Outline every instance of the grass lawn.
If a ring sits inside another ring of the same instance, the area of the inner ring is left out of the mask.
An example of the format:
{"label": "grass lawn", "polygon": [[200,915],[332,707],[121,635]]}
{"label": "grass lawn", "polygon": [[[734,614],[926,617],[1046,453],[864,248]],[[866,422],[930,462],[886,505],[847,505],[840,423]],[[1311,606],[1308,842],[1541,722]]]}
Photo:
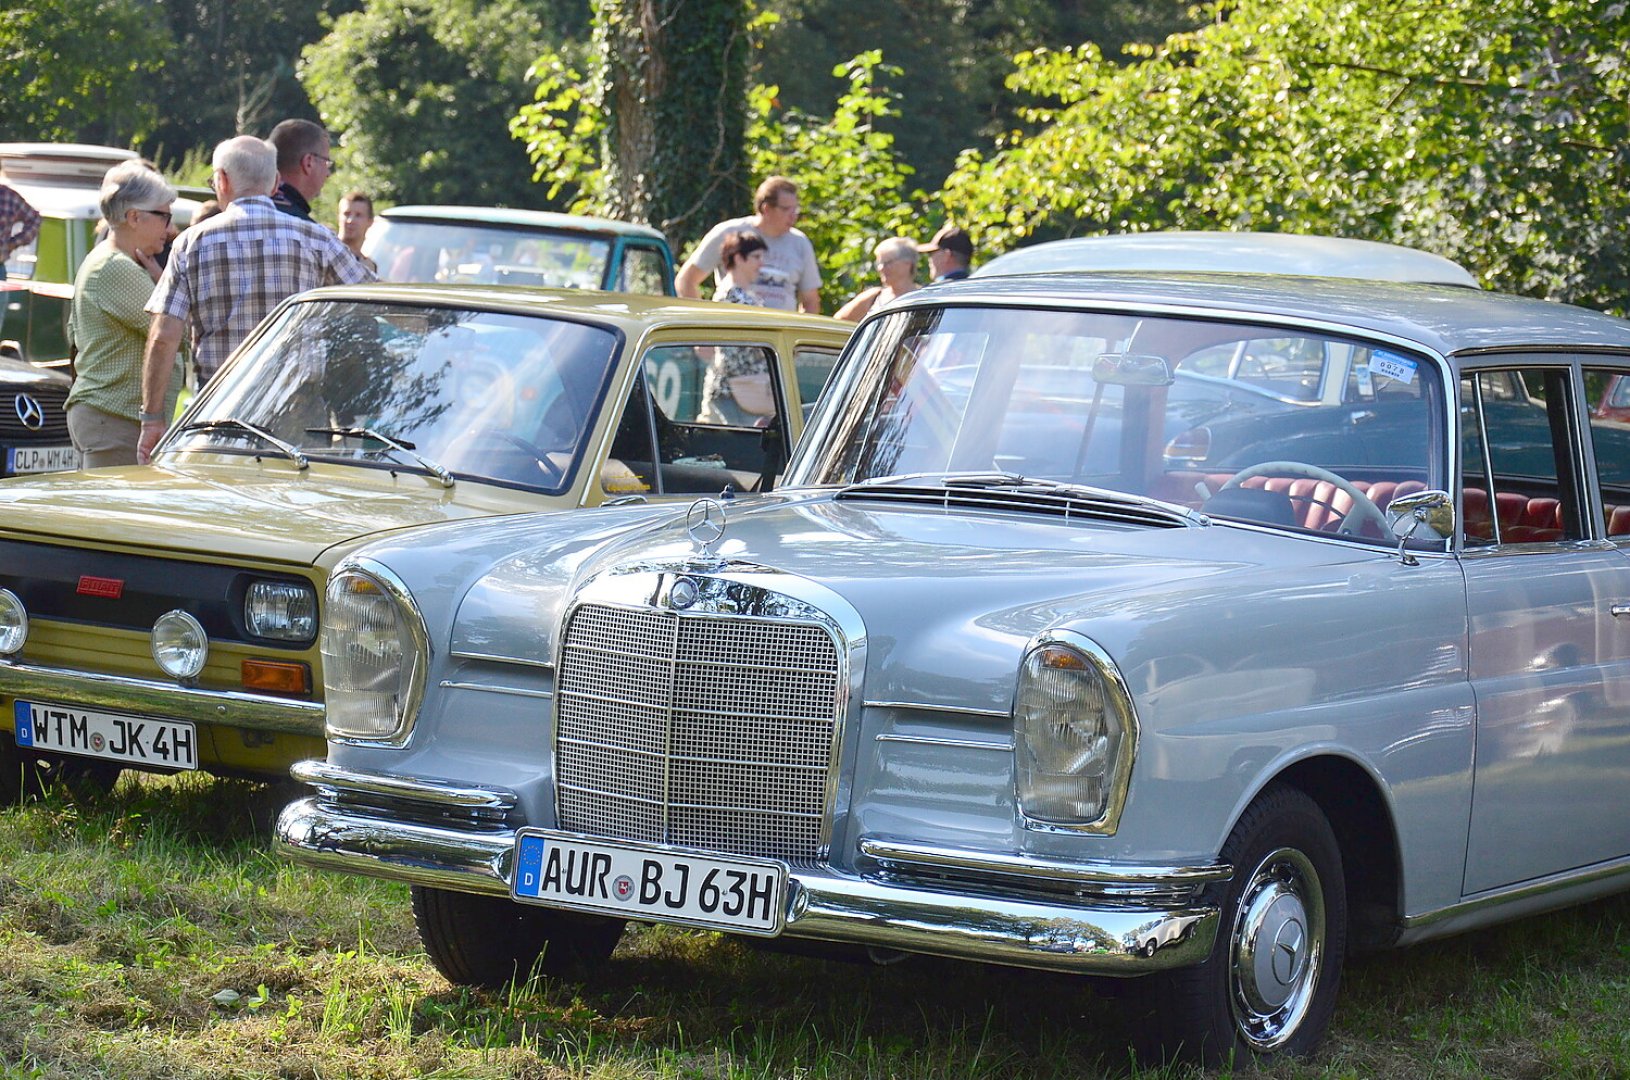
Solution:
{"label": "grass lawn", "polygon": [[[421,953],[402,886],[306,871],[272,856],[268,824],[293,791],[199,776],[166,779],[126,776],[112,795],[78,800],[60,791],[41,803],[0,808],[0,1078],[442,1077],[633,1078],[990,1078],[1188,1077],[1188,1070],[1138,1070],[1130,1063],[1116,1004],[1068,977],[929,959],[883,967],[765,953],[718,935],[642,927],[630,931],[611,963],[588,979],[486,993],[449,986]],[[1411,950],[1358,961],[1349,968],[1331,1038],[1314,1062],[1275,1065],[1267,1077],[1590,1077],[1630,1075],[1630,899],[1617,899]]]}

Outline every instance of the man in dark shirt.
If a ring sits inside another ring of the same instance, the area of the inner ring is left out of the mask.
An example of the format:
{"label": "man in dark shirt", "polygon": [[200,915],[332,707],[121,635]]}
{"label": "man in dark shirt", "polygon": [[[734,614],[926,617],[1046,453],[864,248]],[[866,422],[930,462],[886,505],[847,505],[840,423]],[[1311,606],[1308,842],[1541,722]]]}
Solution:
{"label": "man in dark shirt", "polygon": [[275,126],[267,140],[276,149],[279,184],[272,196],[273,203],[282,212],[312,222],[311,203],[321,191],[332,171],[331,144],[329,133],[319,124],[304,119],[287,119]]}
{"label": "man in dark shirt", "polygon": [[969,277],[973,248],[973,244],[967,232],[959,227],[947,224],[938,231],[930,243],[918,245],[918,251],[929,255],[929,264],[933,276],[930,284],[963,279]]}

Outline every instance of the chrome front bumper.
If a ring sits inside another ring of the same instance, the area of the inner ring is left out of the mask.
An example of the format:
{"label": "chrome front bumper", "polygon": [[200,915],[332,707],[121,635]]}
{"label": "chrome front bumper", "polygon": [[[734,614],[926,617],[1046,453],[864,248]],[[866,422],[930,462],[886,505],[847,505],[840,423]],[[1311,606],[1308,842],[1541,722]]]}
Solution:
{"label": "chrome front bumper", "polygon": [[[995,963],[1079,973],[1128,976],[1196,964],[1208,957],[1220,922],[1217,908],[1193,899],[1204,883],[1228,878],[1230,867],[1121,870],[1054,863],[1028,868],[1030,860],[980,857],[879,842],[862,845],[881,868],[874,877],[792,866],[785,936],[851,943]],[[294,802],[282,812],[276,828],[277,850],[286,857],[319,868],[395,880],[417,885],[508,897],[516,831],[502,826],[455,825],[396,820],[379,810],[338,805],[332,797],[337,790],[363,797],[399,797],[415,786],[416,804],[458,813],[480,803],[493,809],[507,801],[496,789],[422,784],[337,769],[319,762],[295,765],[295,778],[317,785],[324,794]],[[953,872],[956,880],[928,881],[900,876],[909,867]],[[1082,888],[1074,897],[1055,890],[1068,878]],[[1051,895],[1023,885],[1052,887]]]}
{"label": "chrome front bumper", "polygon": [[321,737],[324,733],[325,706],[320,702],[274,698],[237,691],[201,689],[169,681],[96,673],[15,662],[0,662],[0,695],[59,704],[243,728]]}

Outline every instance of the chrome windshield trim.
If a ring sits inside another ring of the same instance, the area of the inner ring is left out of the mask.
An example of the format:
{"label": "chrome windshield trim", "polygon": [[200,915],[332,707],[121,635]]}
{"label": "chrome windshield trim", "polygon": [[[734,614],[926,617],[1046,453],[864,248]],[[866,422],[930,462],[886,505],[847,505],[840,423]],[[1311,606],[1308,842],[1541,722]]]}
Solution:
{"label": "chrome windshield trim", "polygon": [[323,737],[325,709],[323,702],[269,697],[239,691],[206,689],[182,685],[177,682],[81,671],[23,663],[0,663],[0,693],[13,698],[105,710],[125,714],[188,720],[197,723]]}
{"label": "chrome windshield trim", "polygon": [[348,793],[379,795],[460,810],[478,809],[507,812],[518,805],[518,795],[510,789],[493,786],[462,784],[444,780],[414,777],[341,767],[320,759],[297,761],[290,769],[290,776],[297,781],[333,794]]}

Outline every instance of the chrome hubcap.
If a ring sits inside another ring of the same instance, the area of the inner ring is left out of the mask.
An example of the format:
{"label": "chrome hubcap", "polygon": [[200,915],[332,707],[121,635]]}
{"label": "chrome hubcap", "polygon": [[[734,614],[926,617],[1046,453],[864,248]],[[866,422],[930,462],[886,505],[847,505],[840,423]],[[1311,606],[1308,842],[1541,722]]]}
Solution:
{"label": "chrome hubcap", "polygon": [[1306,857],[1291,848],[1272,852],[1258,864],[1242,893],[1231,939],[1231,998],[1237,1028],[1245,1041],[1258,1051],[1270,1051],[1284,1044],[1295,1033],[1311,1004],[1324,947],[1325,917],[1318,875]]}

